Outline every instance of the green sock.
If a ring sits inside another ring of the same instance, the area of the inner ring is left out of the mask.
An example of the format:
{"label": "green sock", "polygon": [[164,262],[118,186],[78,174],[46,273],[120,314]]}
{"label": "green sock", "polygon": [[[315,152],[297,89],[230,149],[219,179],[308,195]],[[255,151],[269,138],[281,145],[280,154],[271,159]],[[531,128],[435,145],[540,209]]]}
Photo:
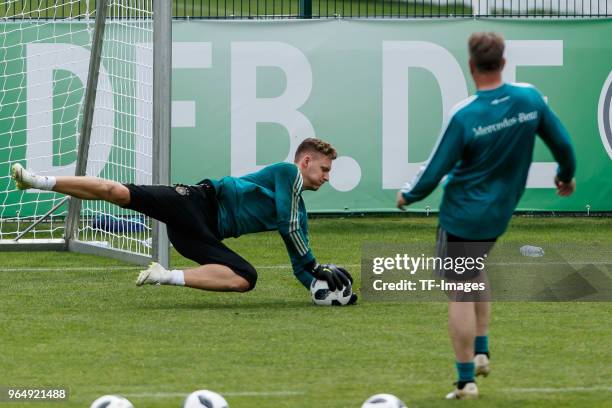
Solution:
{"label": "green sock", "polygon": [[475,354],[488,354],[489,350],[488,343],[488,336],[476,336],[475,339]]}
{"label": "green sock", "polygon": [[458,374],[458,381],[463,383],[468,382],[473,382],[475,377],[475,366],[474,362],[456,362],[456,366]]}

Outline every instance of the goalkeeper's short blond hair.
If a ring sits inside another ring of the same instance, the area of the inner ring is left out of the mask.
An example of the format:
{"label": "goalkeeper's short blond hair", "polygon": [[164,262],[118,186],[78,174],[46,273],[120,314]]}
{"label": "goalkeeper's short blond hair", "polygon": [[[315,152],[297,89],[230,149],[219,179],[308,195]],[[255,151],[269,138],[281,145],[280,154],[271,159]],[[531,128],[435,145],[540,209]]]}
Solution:
{"label": "goalkeeper's short blond hair", "polygon": [[333,160],[337,159],[337,153],[334,147],[329,143],[317,138],[307,138],[299,145],[296,151],[295,156],[296,163],[304,154],[309,153],[318,153],[326,156]]}

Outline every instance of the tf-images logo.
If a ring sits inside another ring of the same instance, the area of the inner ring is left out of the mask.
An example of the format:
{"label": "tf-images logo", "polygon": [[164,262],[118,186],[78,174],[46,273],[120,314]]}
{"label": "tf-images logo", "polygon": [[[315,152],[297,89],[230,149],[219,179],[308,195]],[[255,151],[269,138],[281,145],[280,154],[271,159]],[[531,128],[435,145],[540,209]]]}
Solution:
{"label": "tf-images logo", "polygon": [[612,159],[612,71],[611,71],[605,82],[601,92],[598,108],[598,116],[599,130],[602,142],[610,158]]}

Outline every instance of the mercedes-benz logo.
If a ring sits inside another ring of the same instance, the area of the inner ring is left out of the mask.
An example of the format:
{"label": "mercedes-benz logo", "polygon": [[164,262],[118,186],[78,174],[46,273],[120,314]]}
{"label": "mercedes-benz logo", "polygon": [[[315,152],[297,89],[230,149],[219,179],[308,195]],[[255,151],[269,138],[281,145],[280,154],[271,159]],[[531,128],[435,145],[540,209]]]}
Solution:
{"label": "mercedes-benz logo", "polygon": [[602,142],[611,160],[612,158],[612,71],[611,71],[605,82],[601,92],[598,108],[598,114],[599,130]]}

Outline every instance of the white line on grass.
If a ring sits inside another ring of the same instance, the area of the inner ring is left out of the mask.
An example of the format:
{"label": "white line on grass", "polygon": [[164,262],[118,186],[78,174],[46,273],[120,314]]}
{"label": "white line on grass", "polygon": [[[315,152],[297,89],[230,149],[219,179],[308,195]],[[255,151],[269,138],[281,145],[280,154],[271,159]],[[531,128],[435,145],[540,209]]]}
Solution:
{"label": "white line on grass", "polygon": [[[97,271],[120,270],[137,270],[145,268],[144,266],[132,265],[134,266],[109,266],[87,267],[64,267],[60,266],[52,267],[24,267],[0,268],[0,272],[34,272],[79,271]],[[270,265],[268,266],[259,266],[255,269],[290,269],[291,265]],[[172,268],[187,269],[195,266],[193,264],[188,266],[174,266]]]}
{"label": "white line on grass", "polygon": [[117,266],[95,267],[26,267],[4,268],[0,268],[0,272],[35,272],[40,271],[44,272],[65,271],[92,271],[115,270],[127,270],[142,269],[142,266]]}
{"label": "white line on grass", "polygon": [[[222,395],[228,397],[250,397],[254,396],[256,397],[260,396],[265,397],[279,397],[303,395],[306,393],[299,391],[230,391],[228,392],[218,392]],[[185,397],[190,393],[178,392],[154,392],[152,393],[125,393],[120,395],[127,397],[140,398],[164,398]]]}
{"label": "white line on grass", "polygon": [[[35,272],[39,271],[43,272],[68,271],[97,271],[120,270],[136,270],[143,269],[143,266],[133,265],[135,266],[123,266],[117,265],[113,266],[88,267],[61,266],[51,267],[24,267],[0,268],[0,272]],[[612,261],[594,261],[590,262],[540,262],[536,263],[528,262],[495,262],[487,263],[487,265],[508,266],[535,265],[573,265],[577,266],[592,265],[611,265]],[[291,269],[291,265],[285,264],[280,265],[267,265],[255,266],[256,269]],[[341,265],[350,268],[360,267],[362,264],[343,264]],[[174,266],[174,268],[181,269],[186,269],[194,266],[192,265],[188,266]]]}
{"label": "white line on grass", "polygon": [[509,388],[503,389],[504,392],[513,393],[560,393],[583,392],[596,392],[601,391],[608,392],[612,392],[612,386],[594,386],[590,387],[572,387],[554,388],[550,387],[536,388]]}
{"label": "white line on grass", "polygon": [[[97,271],[120,270],[137,270],[145,268],[144,266],[132,265],[134,266],[108,266],[86,267],[72,267],[74,266],[66,267],[59,266],[51,267],[24,267],[0,268],[0,272],[37,272],[76,271]],[[291,269],[291,265],[268,265],[266,266],[256,266],[256,269]],[[195,266],[193,264],[188,266],[174,266],[172,268],[187,269]],[[359,265],[345,265],[349,267],[355,267]]]}

